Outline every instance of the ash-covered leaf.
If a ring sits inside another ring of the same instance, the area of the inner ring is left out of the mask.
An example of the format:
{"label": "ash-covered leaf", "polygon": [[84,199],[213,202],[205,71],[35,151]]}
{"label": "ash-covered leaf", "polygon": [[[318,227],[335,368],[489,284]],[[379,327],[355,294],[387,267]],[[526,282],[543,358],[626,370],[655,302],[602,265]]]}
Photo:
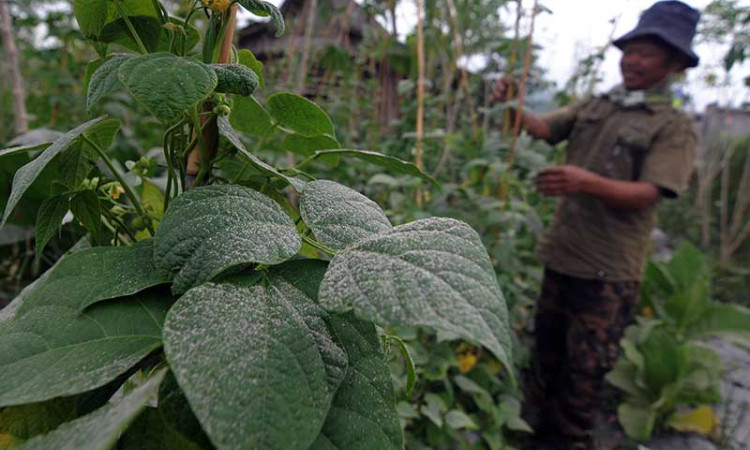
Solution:
{"label": "ash-covered leaf", "polygon": [[346,450],[398,450],[403,448],[403,437],[399,420],[395,405],[395,397],[390,372],[386,364],[377,333],[373,324],[359,320],[352,313],[342,316],[330,316],[329,323],[347,354],[349,361],[346,376],[337,391],[320,435],[311,448],[313,450],[335,449]]}
{"label": "ash-covered leaf", "polygon": [[157,289],[93,306],[80,315],[75,308],[55,305],[45,305],[33,308],[3,324],[0,330],[0,407],[48,400],[55,397],[82,393],[104,385],[129,369],[153,350],[161,346],[161,328],[167,310],[172,302],[171,296],[162,290]]}
{"label": "ash-covered leaf", "polygon": [[98,123],[104,121],[105,115],[91,120],[79,126],[68,132],[59,138],[32,161],[20,168],[14,175],[11,193],[6,205],[0,224],[0,230],[8,219],[11,213],[21,198],[24,193],[31,185],[51,160],[56,156],[71,147],[83,133]]}
{"label": "ash-covered leaf", "polygon": [[130,54],[114,54],[105,62],[92,74],[87,93],[87,108],[90,112],[94,106],[106,95],[120,88],[121,84],[118,76],[118,72],[122,64],[134,56]]}
{"label": "ash-covered leaf", "polygon": [[96,247],[69,255],[53,268],[45,279],[28,297],[17,313],[19,316],[34,308],[47,305],[68,307],[79,313],[89,306],[100,301],[133,294],[169,281],[155,269],[152,256],[153,250],[153,239],[148,239],[131,246],[115,247]]}
{"label": "ash-covered leaf", "polygon": [[[196,416],[215,445],[227,449],[266,449],[307,448],[315,439],[325,419],[332,398],[346,371],[346,354],[333,340],[324,320],[327,314],[302,290],[296,287],[304,277],[291,275],[286,263],[281,269],[270,271],[266,279],[259,279],[261,275],[242,275],[231,277],[219,283],[208,283],[189,290],[169,312],[164,331],[165,349],[168,361]],[[289,264],[296,271],[305,270],[306,262]]]}
{"label": "ash-covered leaf", "polygon": [[121,65],[118,72],[120,81],[127,89],[132,96],[157,118],[167,123],[173,122],[180,118],[182,113],[193,107],[206,98],[212,93],[217,84],[217,76],[210,66],[190,58],[182,58],[168,52],[159,52],[144,55],[129,59]]}
{"label": "ash-covered leaf", "polygon": [[230,267],[253,263],[268,264],[278,264],[294,256],[302,245],[293,222],[280,205],[268,197],[251,189],[235,185],[214,185],[194,189],[183,193],[172,202],[164,215],[155,236],[154,257],[155,265],[162,275],[174,279],[172,290],[175,294],[180,294],[195,286],[210,280]]}
{"label": "ash-covered leaf", "polygon": [[148,381],[128,394],[118,404],[108,404],[92,413],[62,425],[51,433],[29,440],[21,447],[25,450],[105,450],[113,447],[123,432],[155,397],[159,386],[167,371],[165,367],[152,375]]}
{"label": "ash-covered leaf", "polygon": [[258,78],[254,71],[244,65],[238,64],[212,64],[211,67],[217,75],[218,82],[215,88],[216,92],[241,95],[242,96],[249,96],[258,88],[259,84]]}
{"label": "ash-covered leaf", "polygon": [[386,325],[404,325],[432,327],[484,345],[509,369],[513,367],[510,358],[511,346],[507,306],[497,282],[492,265],[477,233],[465,223],[447,217],[420,220],[394,228],[391,233],[378,235],[359,242],[338,253],[332,260],[319,292],[320,303],[327,309],[341,312],[353,309],[356,315],[363,319]]}
{"label": "ash-covered leaf", "polygon": [[285,25],[283,16],[278,8],[274,5],[268,2],[260,0],[240,0],[237,2],[250,12],[256,15],[264,17],[270,16],[276,28],[276,37],[283,35],[285,30]]}
{"label": "ash-covered leaf", "polygon": [[305,222],[320,242],[334,249],[342,249],[365,238],[376,235],[390,232],[393,228],[388,219],[378,205],[368,198],[356,191],[333,181],[325,180],[317,180],[308,183],[300,197],[300,212]]}

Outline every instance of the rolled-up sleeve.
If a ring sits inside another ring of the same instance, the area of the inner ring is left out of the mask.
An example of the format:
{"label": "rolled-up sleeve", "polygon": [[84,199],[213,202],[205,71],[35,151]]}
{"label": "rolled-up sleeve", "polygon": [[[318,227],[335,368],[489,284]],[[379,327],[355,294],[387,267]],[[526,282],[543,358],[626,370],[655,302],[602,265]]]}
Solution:
{"label": "rolled-up sleeve", "polygon": [[577,116],[582,104],[581,102],[577,102],[546,114],[540,117],[548,126],[550,130],[550,137],[547,142],[554,145],[568,138],[576,122]]}
{"label": "rolled-up sleeve", "polygon": [[679,115],[677,119],[666,126],[657,136],[644,161],[641,181],[652,183],[661,189],[662,193],[665,197],[672,198],[676,197],[687,189],[692,171],[696,151],[697,139],[693,126],[693,121],[685,115]]}

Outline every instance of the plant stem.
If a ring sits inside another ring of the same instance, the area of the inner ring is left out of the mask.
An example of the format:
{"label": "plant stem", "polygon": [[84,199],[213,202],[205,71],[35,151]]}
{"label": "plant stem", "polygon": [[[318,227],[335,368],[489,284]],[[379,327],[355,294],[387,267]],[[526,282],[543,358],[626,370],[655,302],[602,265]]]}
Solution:
{"label": "plant stem", "polygon": [[122,7],[120,0],[116,0],[114,3],[120,15],[123,19],[142,53],[147,55],[148,51],[143,43],[134,27],[127,14]]}
{"label": "plant stem", "polygon": [[194,186],[198,186],[209,171],[209,160],[210,158],[209,151],[203,138],[203,128],[200,123],[198,116],[197,108],[193,108],[190,114],[190,119],[196,132],[196,136],[198,137],[198,143],[200,150],[201,161],[199,170],[194,181]]}
{"label": "plant stem", "polygon": [[159,16],[160,22],[163,24],[167,23],[168,19],[167,20],[168,16],[163,6],[159,1],[160,0],[152,0],[152,3],[154,8]]}
{"label": "plant stem", "polygon": [[147,214],[138,200],[134,192],[130,186],[124,179],[112,163],[110,159],[98,144],[89,139],[85,134],[81,134],[82,139],[95,149],[95,150],[103,160],[115,178],[119,181],[127,196],[143,219],[152,236],[155,234],[150,218]]}
{"label": "plant stem", "polygon": [[337,251],[318,242],[312,239],[305,235],[301,235],[301,237],[304,242],[317,249],[333,256],[337,253]]}

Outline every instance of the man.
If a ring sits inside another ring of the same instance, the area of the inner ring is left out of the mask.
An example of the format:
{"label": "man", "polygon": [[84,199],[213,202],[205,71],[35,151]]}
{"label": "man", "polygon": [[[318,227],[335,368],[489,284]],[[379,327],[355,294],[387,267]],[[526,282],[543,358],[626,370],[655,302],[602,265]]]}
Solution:
{"label": "man", "polygon": [[[567,139],[567,164],[542,170],[535,183],[540,194],[561,198],[552,223],[540,240],[537,253],[546,270],[535,319],[534,381],[539,383],[539,410],[545,414],[536,434],[550,437],[551,448],[591,448],[590,434],[599,413],[604,376],[612,367],[618,355],[620,339],[636,305],[651,231],[655,223],[657,205],[662,197],[673,198],[686,188],[691,172],[696,142],[690,118],[671,106],[670,81],[688,67],[696,67],[699,59],[690,47],[700,13],[679,1],[663,1],[655,4],[643,13],[636,28],[613,43],[622,50],[620,66],[623,83],[608,93],[540,117],[522,112],[522,124],[530,135],[554,144]],[[506,100],[507,83],[501,80],[492,94],[496,100]]]}

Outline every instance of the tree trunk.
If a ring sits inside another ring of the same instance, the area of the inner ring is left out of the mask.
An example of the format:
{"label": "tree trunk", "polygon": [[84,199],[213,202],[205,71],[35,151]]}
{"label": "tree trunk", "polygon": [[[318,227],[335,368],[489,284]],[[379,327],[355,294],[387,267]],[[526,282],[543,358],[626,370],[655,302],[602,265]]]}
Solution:
{"label": "tree trunk", "polygon": [[25,133],[28,129],[28,118],[25,103],[25,93],[22,82],[18,58],[18,52],[15,43],[10,12],[10,6],[6,6],[6,2],[0,0],[0,30],[2,37],[5,54],[8,65],[8,77],[10,78],[12,87],[13,107],[15,122],[15,130],[17,134]]}

